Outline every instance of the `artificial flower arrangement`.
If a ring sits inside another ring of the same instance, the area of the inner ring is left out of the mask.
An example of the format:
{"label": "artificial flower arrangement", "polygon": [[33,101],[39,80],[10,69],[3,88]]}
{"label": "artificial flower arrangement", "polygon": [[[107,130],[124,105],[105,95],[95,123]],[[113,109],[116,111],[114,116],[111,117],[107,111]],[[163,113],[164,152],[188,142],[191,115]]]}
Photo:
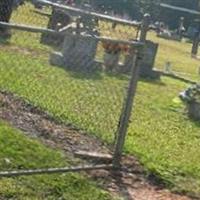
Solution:
{"label": "artificial flower arrangement", "polygon": [[186,90],[184,92],[180,93],[180,97],[182,101],[188,104],[193,103],[199,103],[200,105],[200,83],[199,83],[197,84],[196,84],[190,87]]}
{"label": "artificial flower arrangement", "polygon": [[121,52],[124,53],[128,53],[130,49],[129,45],[122,44],[109,42],[107,41],[103,42],[102,41],[102,45],[106,53],[113,54],[117,54]]}
{"label": "artificial flower arrangement", "polygon": [[200,83],[199,83],[190,87],[186,90],[180,94],[180,97],[182,101],[186,103],[186,107],[188,112],[187,113],[190,118],[196,120],[200,121]]}

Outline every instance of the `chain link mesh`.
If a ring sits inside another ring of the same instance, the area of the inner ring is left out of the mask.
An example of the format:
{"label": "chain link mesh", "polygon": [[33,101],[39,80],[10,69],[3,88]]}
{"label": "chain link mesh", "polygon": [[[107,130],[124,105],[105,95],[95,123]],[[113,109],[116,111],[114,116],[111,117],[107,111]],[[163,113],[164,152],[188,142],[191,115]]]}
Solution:
{"label": "chain link mesh", "polygon": [[[88,13],[92,9],[79,4],[68,7],[70,2],[59,2],[59,4],[51,4],[51,2],[23,1],[5,0],[0,3],[0,69],[1,78],[0,83],[0,90],[14,94],[45,112],[54,119],[63,122],[100,138],[105,142],[114,145],[119,122],[123,106],[124,99],[126,98],[131,69],[134,63],[134,57],[137,51],[137,43],[140,32],[140,23],[127,21],[123,19],[116,19],[112,16],[97,15],[92,8],[93,13]],[[84,144],[83,150],[91,151],[91,145]],[[135,49],[133,44],[135,41]]]}

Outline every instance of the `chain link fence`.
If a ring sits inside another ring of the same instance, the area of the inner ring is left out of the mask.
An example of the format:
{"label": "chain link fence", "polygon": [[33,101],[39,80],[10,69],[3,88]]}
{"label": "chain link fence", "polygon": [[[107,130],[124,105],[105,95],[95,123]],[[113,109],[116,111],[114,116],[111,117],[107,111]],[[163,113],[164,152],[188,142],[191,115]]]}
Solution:
{"label": "chain link fence", "polygon": [[[142,23],[130,21],[112,16],[96,13],[94,8],[84,5],[74,4],[70,1],[64,2],[36,1],[21,1],[7,0],[0,2],[0,72],[1,76],[0,85],[0,90],[12,93],[23,99],[46,113],[54,119],[77,128],[97,137],[111,145],[111,153],[114,166],[118,166],[121,158],[125,137],[137,84],[137,80],[139,72],[139,68],[144,52],[143,48],[148,28],[149,15],[147,15]],[[108,167],[108,165],[100,166],[57,169],[1,173],[1,176],[41,173],[63,172],[96,169],[103,167]],[[90,151],[85,144],[85,150]]]}

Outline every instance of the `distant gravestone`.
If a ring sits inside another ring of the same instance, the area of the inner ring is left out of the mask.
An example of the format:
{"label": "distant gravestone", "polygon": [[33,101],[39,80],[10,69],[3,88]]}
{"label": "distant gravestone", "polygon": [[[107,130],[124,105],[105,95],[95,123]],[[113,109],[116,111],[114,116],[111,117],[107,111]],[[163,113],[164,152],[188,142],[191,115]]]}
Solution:
{"label": "distant gravestone", "polygon": [[[147,78],[155,79],[159,79],[161,74],[153,70],[155,62],[156,54],[157,56],[158,44],[156,43],[151,42],[153,41],[146,41],[146,46],[143,53],[143,58],[141,62],[140,63],[140,77]],[[117,71],[123,73],[130,73],[132,66],[134,62],[134,56],[133,56],[135,53],[133,48],[133,52],[131,52],[125,55],[124,63],[118,63],[118,65],[115,62],[115,66],[111,67],[113,68],[117,68],[115,67],[118,66],[118,69]]]}
{"label": "distant gravestone", "polygon": [[151,41],[146,41],[146,46],[144,52],[144,56],[141,62],[140,67],[140,76],[146,78],[151,78],[155,79],[160,77],[160,74],[154,71],[153,68],[155,63],[155,59],[157,54],[158,46],[158,44]]}
{"label": "distant gravestone", "polygon": [[[79,14],[81,15],[76,17],[76,22],[73,22],[77,25],[66,31],[65,34],[61,52],[55,52],[51,54],[50,59],[50,63],[54,65],[60,66],[64,68],[83,71],[93,71],[100,68],[105,70],[118,72],[121,73],[130,73],[134,62],[135,52],[127,52],[130,45],[123,45],[118,41],[107,40],[103,42],[108,43],[107,45],[103,45],[104,50],[103,55],[103,60],[96,60],[97,49],[99,45],[99,40],[102,40],[97,36],[100,36],[100,32],[98,30],[98,21],[95,17],[87,15],[83,15]],[[141,63],[140,70],[141,68],[141,76],[143,77],[158,78],[160,75],[153,71],[154,64],[158,46],[159,45],[147,40],[146,44],[146,48],[144,52],[144,58]],[[121,57],[125,52],[130,55],[125,56],[125,60],[124,63],[121,63]],[[146,34],[144,34],[143,38],[146,38]]]}
{"label": "distant gravestone", "polygon": [[98,41],[92,38],[81,37],[81,35],[72,34],[68,34],[65,38],[63,45],[63,48],[61,53],[57,52],[55,52],[51,55],[50,60],[51,64],[56,65],[62,66],[63,67],[72,69],[76,70],[89,71],[94,70],[96,67],[95,59],[98,42]]}
{"label": "distant gravestone", "polygon": [[[60,53],[56,52],[51,55],[50,62],[55,65],[59,65],[64,67],[66,68],[70,68],[75,70],[90,71],[96,69],[97,65],[98,65],[95,60],[98,43],[98,39],[97,41],[94,36],[99,36],[100,34],[98,31],[97,27],[98,25],[98,21],[94,18],[90,16],[77,16],[76,19],[76,28],[72,28],[74,29],[65,34],[63,43],[62,44],[62,50]],[[89,37],[84,37],[83,35],[87,35]]]}

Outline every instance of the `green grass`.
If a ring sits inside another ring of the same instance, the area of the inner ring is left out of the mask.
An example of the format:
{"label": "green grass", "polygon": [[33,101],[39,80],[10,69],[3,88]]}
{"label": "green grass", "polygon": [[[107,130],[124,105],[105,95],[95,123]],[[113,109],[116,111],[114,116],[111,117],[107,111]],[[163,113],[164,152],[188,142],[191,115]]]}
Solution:
{"label": "green grass", "polygon": [[200,124],[190,121],[184,113],[184,108],[181,102],[177,98],[177,93],[187,86],[177,81],[162,78],[162,81],[165,85],[146,83],[140,83],[136,100],[135,115],[133,115],[128,133],[128,137],[126,141],[126,150],[128,153],[135,154],[139,157],[142,162],[149,170],[157,175],[167,183],[180,191],[195,192],[199,197],[200,191],[200,175],[199,158],[200,152],[199,148],[200,136],[199,134]]}
{"label": "green grass", "polygon": [[156,60],[155,67],[159,69],[164,70],[166,62],[170,61],[172,65],[172,71],[177,72],[182,76],[193,80],[199,80],[199,69],[200,65],[199,64],[199,60],[197,60],[193,58],[191,58],[191,53],[192,45],[191,43],[181,42],[172,41],[156,37],[155,33],[151,32],[150,34],[149,32],[149,39],[159,44],[158,53]]}
{"label": "green grass", "polygon": [[[1,46],[0,57],[0,88],[17,94],[25,99],[47,111],[55,117],[65,122],[69,122],[79,127],[100,137],[105,141],[112,142],[117,126],[123,99],[128,80],[126,76],[106,74],[102,73],[89,74],[75,73],[59,68],[48,65],[47,53],[41,54],[41,51],[48,52],[48,47],[40,45],[36,36],[30,39],[25,37],[26,42],[22,42],[24,37],[17,32],[11,40],[11,45]],[[200,148],[199,123],[191,122],[184,113],[184,105],[178,101],[177,97],[180,91],[184,90],[188,85],[172,79],[165,78],[160,81],[156,81],[140,80],[135,105],[136,105],[129,129],[125,149],[126,152],[137,156],[143,164],[145,168],[157,175],[165,182],[175,190],[189,192],[200,196]],[[166,61],[172,61],[174,68],[188,74],[191,74],[191,78],[198,79],[196,73],[198,61],[191,59],[189,54],[191,45],[186,43],[180,43],[156,38],[154,34],[150,34],[149,38],[160,43],[160,47],[156,62],[156,66],[162,69]],[[21,47],[16,50],[16,46]]]}
{"label": "green grass", "polygon": [[[27,3],[23,6],[21,6],[15,11],[13,13],[11,20],[12,23],[23,24],[30,26],[34,26],[39,27],[46,28],[48,23],[48,17],[40,15],[34,12],[34,8],[31,4]],[[29,49],[34,49],[38,51],[38,56],[42,51],[44,54],[45,50],[46,52],[51,50],[52,49],[48,47],[40,44],[40,40],[41,34],[38,33],[38,34],[27,32],[17,31],[15,30],[11,39],[9,42],[10,42],[10,44],[21,48],[24,49],[24,48]]]}
{"label": "green grass", "polygon": [[[60,68],[49,66],[45,60],[38,59],[16,53],[5,51],[7,52],[1,51],[0,54],[1,61],[0,66],[0,74],[4,76],[4,78],[0,79],[0,88],[3,90],[7,90],[15,93],[30,101],[34,104],[39,106],[43,109],[48,111],[56,117],[62,120],[70,122],[79,127],[102,136],[110,140],[112,139],[113,130],[117,129],[117,125],[123,100],[124,88],[128,80],[121,81],[118,77],[95,74],[86,75],[84,74],[70,72]],[[16,60],[17,62],[17,68],[16,65]]]}
{"label": "green grass", "polygon": [[[96,74],[92,75],[88,77],[83,74],[77,74],[58,68],[50,66],[44,60],[38,59],[31,59],[30,57],[15,53],[6,51],[1,51],[0,56],[2,61],[0,65],[0,73],[1,77],[0,84],[0,88],[9,91],[13,92],[45,110],[56,117],[66,122],[69,122],[83,129],[93,133],[105,140],[111,142],[114,134],[116,130],[124,92],[124,87],[127,83],[126,77],[118,77],[102,74],[101,78]],[[136,107],[135,114],[129,129],[129,134],[126,144],[126,151],[132,154],[136,154],[147,168],[156,173],[167,182],[174,184],[180,190],[187,190],[191,192],[199,193],[200,184],[199,151],[199,144],[200,140],[199,133],[199,125],[189,120],[183,112],[183,105],[173,100],[178,97],[179,92],[186,88],[186,84],[167,78],[163,78],[161,82],[156,82],[140,81],[138,91],[136,98]]]}
{"label": "green grass", "polygon": [[[53,175],[44,175],[34,176],[15,178],[0,178],[0,199],[8,199],[23,200],[27,199],[34,200],[47,199],[52,200],[58,199],[75,200],[109,200],[113,199],[108,193],[98,188],[97,185],[87,179],[83,176],[79,174],[71,174]],[[12,128],[8,125],[0,121],[0,170],[10,170],[34,168],[59,167],[63,167],[69,165],[69,162],[66,158],[61,152],[47,148],[37,141],[33,139],[28,139],[24,134],[17,130]]]}

